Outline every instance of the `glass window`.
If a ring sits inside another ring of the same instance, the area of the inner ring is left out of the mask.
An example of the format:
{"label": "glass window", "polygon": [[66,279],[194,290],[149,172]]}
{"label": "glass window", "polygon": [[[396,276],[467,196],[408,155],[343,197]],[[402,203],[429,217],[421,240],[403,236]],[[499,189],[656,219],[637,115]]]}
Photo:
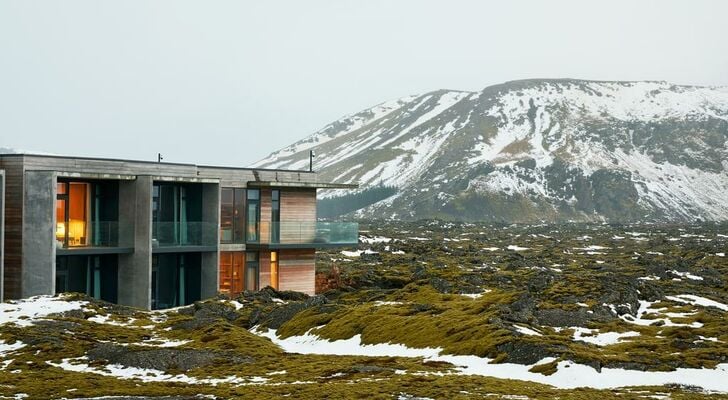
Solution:
{"label": "glass window", "polygon": [[272,251],[270,254],[270,285],[275,289],[279,289],[279,273],[278,252]]}
{"label": "glass window", "polygon": [[152,258],[152,308],[161,309],[190,304],[200,299],[201,265],[200,253],[171,254],[155,254]]}
{"label": "glass window", "polygon": [[280,190],[273,190],[271,194],[271,220],[272,224],[271,235],[271,241],[274,243],[280,243]]}
{"label": "glass window", "polygon": [[202,191],[200,185],[188,184],[155,183],[153,190],[153,235],[156,245],[167,246],[182,246],[200,244],[202,240]]}
{"label": "glass window", "polygon": [[111,302],[117,302],[118,278],[117,255],[101,255],[99,256],[60,256],[56,258],[56,293],[71,292],[84,293],[95,298]]}
{"label": "glass window", "polygon": [[245,221],[245,189],[223,188],[221,192],[221,232],[220,239],[221,243],[244,243]]}
{"label": "glass window", "polygon": [[233,239],[235,243],[244,243],[245,221],[245,189],[234,189],[234,206],[233,215],[234,235]]}
{"label": "glass window", "polygon": [[62,247],[67,245],[67,203],[68,199],[67,190],[67,183],[62,182],[57,184],[56,218],[56,238],[58,246]]}
{"label": "glass window", "polygon": [[89,224],[90,204],[90,184],[78,182],[58,182],[57,187],[56,214],[56,225],[55,234],[58,245],[63,247],[84,246],[89,245],[89,234],[90,228]]}
{"label": "glass window", "polygon": [[243,291],[244,252],[220,252],[220,285],[219,292],[234,296]]}
{"label": "glass window", "polygon": [[233,218],[234,210],[233,206],[234,196],[233,188],[221,188],[221,206],[220,227],[221,225],[220,240],[223,243],[230,243],[233,239]]}
{"label": "glass window", "polygon": [[259,242],[259,236],[260,228],[259,230],[260,212],[260,199],[259,201],[260,194],[258,189],[249,189],[247,192],[247,220],[246,241],[249,242],[255,243]]}
{"label": "glass window", "polygon": [[88,188],[89,184],[85,183],[70,182],[69,187],[68,214],[68,246],[82,246],[87,245],[88,215],[88,197],[89,193]]}
{"label": "glass window", "polygon": [[232,252],[220,252],[219,271],[220,276],[219,279],[219,292],[226,294],[232,294]]}
{"label": "glass window", "polygon": [[258,252],[246,252],[245,285],[245,290],[253,291],[258,290],[259,274],[258,276],[259,269]]}

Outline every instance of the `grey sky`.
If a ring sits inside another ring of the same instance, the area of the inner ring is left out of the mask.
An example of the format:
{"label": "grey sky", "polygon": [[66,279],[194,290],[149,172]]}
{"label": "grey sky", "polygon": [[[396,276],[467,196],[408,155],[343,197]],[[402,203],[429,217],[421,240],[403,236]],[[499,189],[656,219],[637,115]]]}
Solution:
{"label": "grey sky", "polygon": [[159,150],[168,161],[244,166],[309,134],[341,116],[393,98],[442,88],[472,90],[508,80],[543,77],[567,77],[606,80],[665,80],[681,84],[728,85],[728,2],[724,1],[445,1],[198,1],[58,1],[0,0],[0,146],[67,154],[153,160]]}

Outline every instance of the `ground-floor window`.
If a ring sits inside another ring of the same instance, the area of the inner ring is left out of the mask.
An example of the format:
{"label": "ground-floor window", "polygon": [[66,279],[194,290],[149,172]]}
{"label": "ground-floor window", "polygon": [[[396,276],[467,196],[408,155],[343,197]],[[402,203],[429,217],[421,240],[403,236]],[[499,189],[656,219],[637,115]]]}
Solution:
{"label": "ground-floor window", "polygon": [[278,252],[273,250],[270,254],[270,286],[275,289],[279,289],[279,273]]}
{"label": "ground-floor window", "polygon": [[220,281],[220,292],[230,295],[235,295],[243,291],[243,281],[244,277],[243,273],[244,265],[244,252],[220,252],[220,266],[219,270],[220,276],[219,283]]}
{"label": "ground-floor window", "polygon": [[76,255],[72,256],[57,256],[56,261],[56,293],[71,292],[84,293],[95,298],[111,302],[117,302],[118,280],[118,257],[114,255]]}
{"label": "ground-floor window", "polygon": [[245,289],[252,291],[258,290],[259,286],[259,267],[258,252],[246,252],[246,264],[245,285]]}
{"label": "ground-floor window", "polygon": [[220,252],[219,273],[219,292],[234,296],[239,294],[244,290],[254,291],[259,289],[259,256],[258,252]]}
{"label": "ground-floor window", "polygon": [[152,309],[162,309],[191,304],[201,299],[201,255],[197,253],[173,253],[169,254],[155,254],[152,258]]}

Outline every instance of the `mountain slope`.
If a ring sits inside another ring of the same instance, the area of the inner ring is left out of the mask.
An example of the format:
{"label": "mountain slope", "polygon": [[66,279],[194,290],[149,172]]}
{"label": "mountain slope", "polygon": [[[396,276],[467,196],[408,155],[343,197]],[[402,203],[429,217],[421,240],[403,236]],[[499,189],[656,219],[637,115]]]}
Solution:
{"label": "mountain slope", "polygon": [[388,102],[342,119],[254,164],[258,167],[307,168],[309,148],[317,151],[315,166],[325,180],[359,183],[365,188],[381,184],[397,187],[397,194],[357,211],[358,216],[373,217],[472,219],[519,222],[579,220],[585,221],[604,220],[619,222],[638,220],[728,220],[728,88],[679,86],[661,82],[603,82],[572,80],[523,80],[489,87],[479,92],[441,90]]}

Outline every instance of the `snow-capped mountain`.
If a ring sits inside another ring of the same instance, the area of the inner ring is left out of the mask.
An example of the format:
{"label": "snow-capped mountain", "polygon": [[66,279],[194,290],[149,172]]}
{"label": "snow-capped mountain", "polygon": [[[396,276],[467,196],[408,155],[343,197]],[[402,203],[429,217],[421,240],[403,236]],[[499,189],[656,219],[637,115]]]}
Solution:
{"label": "snow-capped mountain", "polygon": [[[635,221],[656,220],[661,221],[728,220],[728,87],[679,86],[663,82],[608,82],[540,79],[508,82],[476,92],[441,90],[391,101],[343,118],[254,164],[258,167],[304,169],[308,167],[308,149],[316,150],[315,167],[326,181],[358,182],[363,188],[381,185],[397,187],[396,194],[356,211],[361,217],[442,218],[523,222],[580,220]],[[337,195],[330,191],[323,196]]]}

